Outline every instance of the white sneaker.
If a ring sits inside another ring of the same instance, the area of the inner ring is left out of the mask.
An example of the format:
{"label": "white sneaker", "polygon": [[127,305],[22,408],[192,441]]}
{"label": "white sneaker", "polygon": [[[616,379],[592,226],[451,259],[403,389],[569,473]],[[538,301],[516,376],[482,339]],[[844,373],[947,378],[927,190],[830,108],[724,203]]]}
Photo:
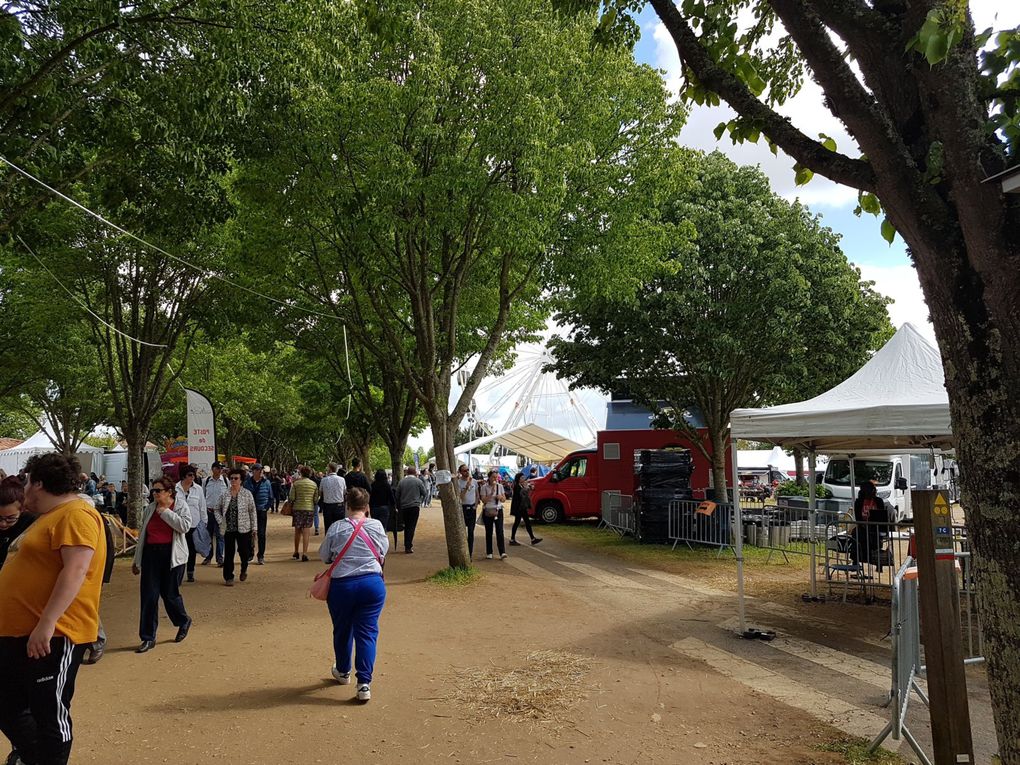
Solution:
{"label": "white sneaker", "polygon": [[490,554],[485,555],[486,559],[492,560],[494,555]]}
{"label": "white sneaker", "polygon": [[334,679],[341,685],[346,685],[350,683],[351,674],[350,672],[344,673],[339,672],[335,664],[331,669],[331,673]]}
{"label": "white sneaker", "polygon": [[357,698],[359,701],[366,702],[371,699],[371,693],[369,684],[360,684],[357,688]]}
{"label": "white sneaker", "polygon": [[505,553],[501,553],[500,555],[500,559],[507,559],[508,555]]}

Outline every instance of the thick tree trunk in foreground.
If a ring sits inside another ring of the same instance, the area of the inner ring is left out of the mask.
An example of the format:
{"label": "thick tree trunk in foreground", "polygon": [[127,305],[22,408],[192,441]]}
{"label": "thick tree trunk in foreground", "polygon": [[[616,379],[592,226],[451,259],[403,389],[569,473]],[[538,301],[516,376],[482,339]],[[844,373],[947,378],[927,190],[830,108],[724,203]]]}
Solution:
{"label": "thick tree trunk in foreground", "polygon": [[[984,625],[989,677],[1002,763],[1020,765],[1020,631],[1020,394],[1015,381],[1020,378],[1020,335],[1015,320],[1020,311],[1013,299],[999,302],[967,262],[966,253],[945,248],[937,254],[946,271],[938,284],[928,275],[921,274],[943,356],[961,477],[962,505],[965,510],[968,535],[973,547],[980,610]],[[967,307],[951,304],[942,294],[947,287],[958,293]],[[945,285],[945,278],[952,277],[956,285]]]}

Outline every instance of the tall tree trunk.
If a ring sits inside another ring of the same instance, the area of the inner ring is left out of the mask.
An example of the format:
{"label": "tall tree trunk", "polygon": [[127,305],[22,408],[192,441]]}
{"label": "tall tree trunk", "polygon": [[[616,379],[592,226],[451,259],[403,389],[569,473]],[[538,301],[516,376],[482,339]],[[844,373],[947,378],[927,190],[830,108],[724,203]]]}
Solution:
{"label": "tall tree trunk", "polygon": [[712,449],[711,466],[716,501],[722,503],[729,502],[729,494],[727,490],[726,464],[729,454],[723,430],[709,426],[709,437]]}
{"label": "tall tree trunk", "polygon": [[[449,482],[438,487],[442,506],[449,564],[451,568],[469,568],[471,564],[468,551],[466,529],[462,507],[454,482]],[[429,407],[427,412],[434,439],[437,469],[450,471],[453,475],[456,469],[454,449],[455,445],[455,431],[451,430],[449,420],[445,408]]]}
{"label": "tall tree trunk", "polygon": [[390,460],[392,477],[392,481],[395,485],[402,476],[404,466],[403,463],[403,456],[406,445],[406,440],[401,443],[391,443],[387,444]]}
{"label": "tall tree trunk", "polygon": [[805,456],[803,450],[798,448],[794,448],[793,453],[795,464],[796,481],[797,485],[803,485],[805,478],[805,470],[804,466]]}
{"label": "tall tree trunk", "polygon": [[147,466],[145,456],[145,433],[134,424],[124,430],[124,436],[127,446],[128,466],[128,526],[135,529],[139,528],[139,524],[145,504],[146,493]]}

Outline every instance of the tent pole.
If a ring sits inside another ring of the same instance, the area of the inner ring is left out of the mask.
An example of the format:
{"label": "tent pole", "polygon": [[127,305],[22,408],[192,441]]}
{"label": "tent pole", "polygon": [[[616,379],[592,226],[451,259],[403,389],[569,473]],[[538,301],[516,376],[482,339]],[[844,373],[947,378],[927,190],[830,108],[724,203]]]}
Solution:
{"label": "tent pole", "polygon": [[738,458],[737,439],[733,437],[731,432],[732,492],[732,505],[733,510],[732,533],[735,541],[734,548],[737,566],[737,584],[739,631],[742,635],[747,632],[745,605],[743,559],[743,538],[742,517],[740,504]]}
{"label": "tent pole", "polygon": [[817,512],[816,503],[816,453],[813,447],[808,450],[808,486],[809,490],[808,501],[810,560],[810,584],[811,588],[810,592],[812,599],[817,598],[817,568],[816,535]]}

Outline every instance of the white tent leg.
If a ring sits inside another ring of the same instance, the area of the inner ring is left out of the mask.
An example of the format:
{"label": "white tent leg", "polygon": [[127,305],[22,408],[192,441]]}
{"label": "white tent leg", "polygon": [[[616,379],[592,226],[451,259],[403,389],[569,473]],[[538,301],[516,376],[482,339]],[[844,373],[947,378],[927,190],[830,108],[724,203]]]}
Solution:
{"label": "white tent leg", "polygon": [[808,480],[809,494],[808,499],[809,503],[808,510],[810,557],[810,592],[812,599],[817,598],[817,575],[816,530],[817,520],[816,497],[816,453],[812,448],[808,453],[808,467],[809,471]]}
{"label": "white tent leg", "polygon": [[737,585],[739,632],[743,635],[747,630],[745,606],[743,560],[743,534],[742,517],[740,503],[737,441],[734,437],[731,442],[732,482],[732,505],[733,510],[732,531],[735,541],[734,548],[737,565]]}

